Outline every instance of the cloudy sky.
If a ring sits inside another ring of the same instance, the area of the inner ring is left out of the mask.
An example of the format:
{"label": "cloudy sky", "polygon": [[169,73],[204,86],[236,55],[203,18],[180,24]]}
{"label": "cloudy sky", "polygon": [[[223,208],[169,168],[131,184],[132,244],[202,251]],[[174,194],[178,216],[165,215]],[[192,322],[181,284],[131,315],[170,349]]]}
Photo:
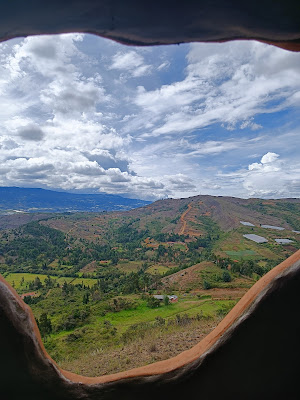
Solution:
{"label": "cloudy sky", "polygon": [[36,37],[13,40],[0,44],[0,186],[38,187],[90,193],[98,191],[152,200],[168,197],[185,197],[199,194],[228,195],[243,197],[300,197],[300,55],[255,42],[234,42],[223,44],[192,44],[144,48],[128,47],[90,35],[69,34],[65,35]]}

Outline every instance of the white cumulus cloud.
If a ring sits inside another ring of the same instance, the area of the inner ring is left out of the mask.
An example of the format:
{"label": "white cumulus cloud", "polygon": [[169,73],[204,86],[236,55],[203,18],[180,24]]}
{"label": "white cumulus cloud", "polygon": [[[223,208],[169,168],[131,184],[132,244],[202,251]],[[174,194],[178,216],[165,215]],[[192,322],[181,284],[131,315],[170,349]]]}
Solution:
{"label": "white cumulus cloud", "polygon": [[12,40],[0,45],[0,93],[1,97],[0,120],[0,185],[38,187],[57,189],[107,192],[148,199],[167,197],[184,197],[199,194],[276,197],[300,195],[299,172],[299,157],[300,55],[255,42],[234,42],[223,44],[198,44],[141,48],[128,47],[90,35],[68,34],[49,36],[38,36]]}

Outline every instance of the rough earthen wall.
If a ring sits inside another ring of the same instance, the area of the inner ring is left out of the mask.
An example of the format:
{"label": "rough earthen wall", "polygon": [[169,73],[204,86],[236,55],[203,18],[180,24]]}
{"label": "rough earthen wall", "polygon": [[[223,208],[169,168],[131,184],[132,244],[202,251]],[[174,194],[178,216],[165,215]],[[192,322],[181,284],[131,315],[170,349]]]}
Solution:
{"label": "rough earthen wall", "polygon": [[[261,279],[244,297],[213,332],[192,349],[172,359],[107,377],[86,378],[60,370],[45,352],[32,314],[13,289],[0,277],[0,400],[41,400],[114,399],[118,400],[173,399],[237,399],[299,399],[300,322],[299,317],[300,255],[299,251]],[[150,2],[139,0],[54,0],[50,1],[30,0],[16,0],[1,2],[0,17],[0,41],[15,37],[38,34],[69,32],[90,32],[129,44],[149,45],[201,41],[220,41],[238,39],[254,39],[277,45],[288,50],[300,51],[300,9],[299,0],[271,0],[249,1],[225,0],[187,1],[154,0]]]}

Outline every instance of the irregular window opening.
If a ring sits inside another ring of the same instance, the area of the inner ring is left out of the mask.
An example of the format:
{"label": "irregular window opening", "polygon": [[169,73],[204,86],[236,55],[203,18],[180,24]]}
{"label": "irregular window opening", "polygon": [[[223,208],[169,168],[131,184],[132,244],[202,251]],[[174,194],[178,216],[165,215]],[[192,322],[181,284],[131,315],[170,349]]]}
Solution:
{"label": "irregular window opening", "polygon": [[[89,376],[113,373],[172,357],[196,344],[216,325],[257,279],[299,248],[300,217],[298,175],[300,169],[297,151],[299,116],[299,55],[255,42],[189,45],[147,48],[130,48],[88,35],[74,34],[17,39],[1,45],[1,89],[5,105],[1,112],[1,188],[3,195],[0,238],[1,242],[0,272],[16,289],[35,314],[47,351],[62,368]],[[97,192],[123,195],[128,200],[112,197],[102,198],[100,206],[94,199]],[[29,188],[61,190],[57,193],[40,191],[32,192]],[[24,203],[24,189],[28,187],[27,204]],[[10,192],[7,187],[22,187]]]}

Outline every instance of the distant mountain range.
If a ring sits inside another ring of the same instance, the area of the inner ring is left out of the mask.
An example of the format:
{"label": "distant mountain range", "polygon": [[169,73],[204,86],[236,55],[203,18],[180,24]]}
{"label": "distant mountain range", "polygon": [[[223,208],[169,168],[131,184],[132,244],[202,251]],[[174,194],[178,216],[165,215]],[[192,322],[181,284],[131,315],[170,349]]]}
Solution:
{"label": "distant mountain range", "polygon": [[102,193],[96,194],[81,194],[65,192],[60,192],[36,188],[2,187],[0,187],[0,213],[3,214],[16,212],[20,211],[33,213],[34,212],[92,212],[128,210],[144,206],[152,202],[136,199],[126,198],[116,195]]}

